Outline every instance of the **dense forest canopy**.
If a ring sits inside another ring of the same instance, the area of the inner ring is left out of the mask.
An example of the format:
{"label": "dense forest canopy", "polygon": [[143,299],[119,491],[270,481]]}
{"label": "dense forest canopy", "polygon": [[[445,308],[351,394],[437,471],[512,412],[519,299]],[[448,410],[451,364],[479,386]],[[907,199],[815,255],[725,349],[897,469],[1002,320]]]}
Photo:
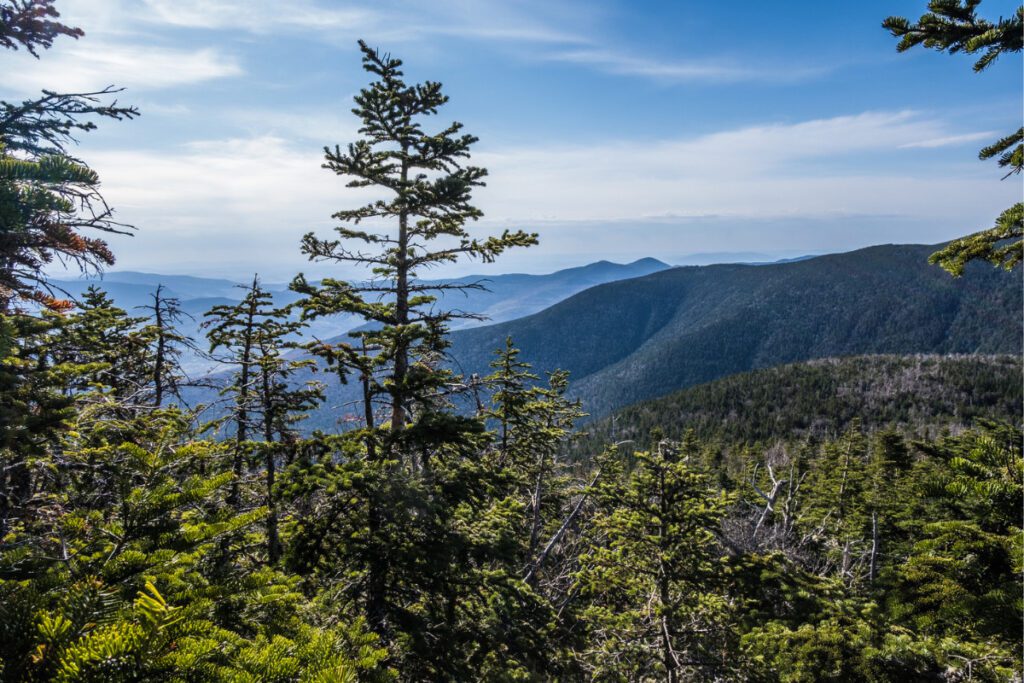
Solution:
{"label": "dense forest canopy", "polygon": [[[733,681],[1020,681],[1023,472],[1019,357],[914,358],[891,356],[816,362],[727,379],[632,409],[593,431],[604,439],[580,443],[584,409],[564,369],[535,370],[509,336],[489,344],[487,366],[467,376],[448,363],[454,312],[438,305],[444,291],[479,285],[420,280],[429,265],[473,258],[489,261],[539,238],[520,229],[481,239],[469,230],[482,213],[471,200],[487,173],[469,160],[475,139],[459,123],[435,124],[447,101],[439,82],[405,83],[401,61],[360,42],[368,84],[354,98],[360,138],[325,149],[324,166],[355,188],[376,187],[388,198],[337,212],[334,235],[306,235],[300,249],[313,261],[367,266],[366,280],[294,278],[295,303],[279,307],[256,275],[236,302],[214,306],[204,317],[202,342],[181,334],[181,303],[158,288],[146,308],[129,313],[96,287],[73,303],[52,289],[46,266],[59,259],[86,270],[114,263],[102,234],[122,230],[98,191],[99,175],[73,153],[76,135],[139,112],[107,100],[115,91],[44,94],[21,104],[0,103],[0,680],[9,681]],[[919,25],[889,20],[906,42],[983,54],[982,68],[1003,52],[1020,51],[1018,24],[986,24],[973,15],[977,2],[936,1]],[[61,21],[52,0],[0,0],[0,45],[44,58],[54,40],[89,39]],[[230,408],[216,418],[183,402],[182,350],[200,345],[226,370],[222,399]],[[352,428],[308,432],[301,421],[342,383],[354,389],[361,412]],[[325,340],[302,333],[320,317],[358,315],[368,324],[347,337]],[[954,262],[978,258],[1013,268],[1000,234],[988,251],[956,246]],[[903,372],[903,403],[884,392]],[[814,411],[836,421],[827,430],[813,430]],[[739,392],[745,413],[739,425],[729,406]],[[1000,318],[977,314],[968,332]],[[232,438],[209,436],[219,426]]]}
{"label": "dense forest canopy", "polygon": [[656,428],[666,437],[678,441],[688,430],[701,440],[766,448],[778,440],[832,439],[856,425],[866,431],[893,430],[914,438],[933,438],[947,431],[964,429],[979,419],[1015,420],[1024,410],[1021,355],[907,355],[852,356],[811,360],[737,374],[629,406],[582,428],[587,434],[572,447],[585,454],[622,439],[633,439],[644,444]]}

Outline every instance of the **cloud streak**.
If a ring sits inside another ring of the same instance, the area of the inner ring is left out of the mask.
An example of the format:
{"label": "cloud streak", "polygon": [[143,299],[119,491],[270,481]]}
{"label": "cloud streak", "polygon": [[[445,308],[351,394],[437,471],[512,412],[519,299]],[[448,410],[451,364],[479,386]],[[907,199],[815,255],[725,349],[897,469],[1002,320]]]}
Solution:
{"label": "cloud streak", "polygon": [[69,0],[75,20],[104,32],[113,31],[120,21],[120,29],[164,27],[218,31],[243,31],[260,36],[279,33],[303,34],[333,44],[341,33],[392,44],[443,38],[495,43],[550,46],[556,49],[540,56],[542,60],[571,64],[611,74],[652,79],[664,82],[714,82],[729,83],[754,81],[784,83],[802,81],[826,73],[826,68],[786,65],[768,67],[733,63],[721,59],[659,60],[636,56],[624,50],[601,47],[608,42],[580,23],[581,11],[553,13],[547,3],[535,2],[508,3],[461,0],[434,0],[429,3],[412,3],[395,0],[341,4],[299,0],[286,4],[269,0],[146,0],[140,3],[126,3],[122,0]]}
{"label": "cloud streak", "polygon": [[243,70],[236,59],[215,49],[183,50],[128,44],[106,43],[93,40],[86,44],[66,43],[48,53],[45,59],[35,60],[26,54],[8,55],[9,59],[18,60],[17,67],[0,71],[0,85],[19,93],[34,93],[41,87],[64,92],[78,92],[98,89],[114,84],[139,92],[198,83],[242,74]]}
{"label": "cloud streak", "polygon": [[247,0],[243,1],[221,0],[214,2],[207,0],[145,0],[143,10],[137,12],[136,17],[143,22],[189,28],[242,30],[258,34],[264,34],[290,28],[315,29],[319,31],[330,31],[360,29],[373,25],[380,19],[379,14],[369,8],[353,7],[327,7],[300,1],[286,3],[263,0]]}
{"label": "cloud streak", "polygon": [[[511,188],[515,195],[506,197],[507,190],[484,190],[493,215],[523,219],[594,220],[625,220],[665,215],[806,215],[836,212],[932,215],[942,211],[957,211],[979,203],[952,178],[934,179],[934,172],[923,163],[916,173],[888,171],[886,162],[895,154],[913,162],[913,151],[893,151],[910,141],[951,137],[948,125],[910,111],[873,112],[786,124],[752,126],[690,138],[670,139],[639,146],[633,141],[555,148],[493,150],[477,157],[490,168],[494,188]],[[847,162],[854,157],[863,159],[860,172]],[[935,183],[946,183],[945,191],[936,199]]]}
{"label": "cloud streak", "polygon": [[529,52],[513,52],[513,58],[569,64],[602,73],[653,80],[665,83],[731,83],[755,82],[784,84],[809,80],[829,72],[828,67],[787,64],[760,64],[699,55],[684,59],[655,59],[639,56],[624,46],[616,47],[593,22],[585,19],[594,8],[573,3],[556,7],[538,0],[525,0],[515,3],[479,0],[433,0],[427,3],[404,0],[357,0],[345,3],[302,0],[286,3],[270,0],[66,0],[67,18],[91,33],[122,40],[148,31],[166,29],[243,32],[260,37],[282,34],[300,35],[334,45],[341,38],[349,45],[354,35],[388,46],[442,39],[477,42],[499,50],[504,46],[528,46]]}
{"label": "cloud streak", "polygon": [[217,3],[206,0],[146,0],[140,9],[136,9],[132,15],[138,23],[210,30],[241,30],[260,35],[283,32],[300,32],[334,43],[339,31],[371,38],[403,42],[441,36],[475,40],[487,40],[507,42],[571,44],[581,42],[582,38],[574,33],[560,29],[541,19],[543,6],[517,8],[506,3],[452,0],[434,0],[428,3],[411,3],[399,1],[355,2],[345,5],[298,0],[288,3],[265,0],[221,0]]}
{"label": "cloud streak", "polygon": [[[491,170],[488,186],[477,192],[476,202],[486,213],[485,226],[542,227],[546,252],[616,254],[628,243],[652,253],[659,249],[686,250],[671,239],[703,230],[702,249],[727,250],[735,244],[726,226],[747,225],[743,239],[785,225],[827,225],[839,231],[880,218],[893,224],[972,227],[992,218],[990,208],[1012,200],[1013,186],[991,181],[981,164],[955,170],[932,168],[915,148],[898,149],[909,141],[962,137],[943,122],[912,112],[867,112],[862,114],[786,124],[752,126],[690,138],[670,139],[643,145],[630,140],[589,146],[481,150],[473,159]],[[333,211],[356,206],[377,196],[372,191],[346,189],[343,180],[320,168],[321,159],[316,146],[267,135],[194,143],[178,154],[150,152],[109,152],[90,156],[104,182],[105,192],[122,217],[142,228],[135,239],[117,246],[131,268],[160,263],[192,263],[194,268],[227,268],[225,253],[245,265],[273,263],[284,269],[304,267],[297,246],[303,232],[329,230]],[[854,157],[867,160],[859,172],[847,162]],[[892,158],[902,158],[899,172],[888,170]],[[773,241],[769,232],[758,248]],[[822,239],[806,247],[823,248]],[[786,248],[806,248],[792,241]]]}
{"label": "cloud streak", "polygon": [[956,145],[983,140],[993,140],[997,134],[994,130],[977,132],[928,139],[907,143],[900,146],[903,149],[928,148],[936,148]]}
{"label": "cloud streak", "polygon": [[637,57],[605,49],[579,49],[552,53],[546,56],[546,60],[589,66],[611,74],[627,76],[636,76],[664,82],[699,82],[732,83],[754,81],[782,83],[803,81],[826,73],[828,69],[787,66],[768,68],[740,65],[704,60],[681,61],[675,60],[657,60]]}

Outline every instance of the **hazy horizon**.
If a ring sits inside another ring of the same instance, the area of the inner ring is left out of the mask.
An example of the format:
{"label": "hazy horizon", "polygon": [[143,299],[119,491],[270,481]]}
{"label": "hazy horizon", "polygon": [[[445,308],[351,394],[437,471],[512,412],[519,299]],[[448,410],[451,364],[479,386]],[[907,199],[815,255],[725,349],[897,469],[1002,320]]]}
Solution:
{"label": "hazy horizon", "polygon": [[[506,275],[546,275],[561,271],[581,268],[603,262],[618,265],[628,265],[648,258],[657,260],[669,266],[699,266],[729,263],[765,263],[817,256],[851,250],[839,250],[835,252],[806,253],[790,251],[768,252],[704,252],[674,256],[642,256],[635,258],[601,258],[572,262],[547,268],[542,258],[526,264],[527,269],[519,270],[502,269],[502,263],[488,264],[477,262],[464,262],[446,272],[431,271],[425,275],[425,279],[465,277],[475,275],[489,276]],[[336,273],[331,264],[310,264],[293,272],[282,268],[266,267],[262,268],[254,267],[245,268],[243,263],[236,270],[207,266],[177,269],[162,267],[150,269],[139,269],[123,267],[118,264],[104,271],[83,273],[76,268],[56,268],[47,272],[56,279],[66,281],[82,279],[101,281],[106,277],[129,273],[135,274],[180,276],[238,281],[249,279],[256,273],[264,283],[280,284],[289,282],[296,273],[301,272],[309,276],[320,277]]]}

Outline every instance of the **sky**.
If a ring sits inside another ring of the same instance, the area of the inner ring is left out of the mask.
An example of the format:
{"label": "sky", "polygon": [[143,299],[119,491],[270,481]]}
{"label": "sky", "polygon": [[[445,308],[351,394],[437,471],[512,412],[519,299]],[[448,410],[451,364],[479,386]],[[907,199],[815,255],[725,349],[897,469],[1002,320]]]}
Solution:
{"label": "sky", "polygon": [[[362,204],[367,196],[320,166],[324,148],[358,139],[351,97],[371,79],[360,67],[357,39],[404,59],[407,81],[440,80],[451,100],[429,124],[439,129],[456,119],[478,138],[472,161],[489,169],[488,185],[474,195],[485,217],[471,229],[477,236],[512,227],[540,233],[540,246],[508,254],[493,265],[463,264],[436,274],[544,272],[603,259],[621,262],[652,256],[674,264],[693,254],[751,252],[781,257],[847,250],[880,243],[935,243],[984,228],[1022,193],[1019,177],[1000,182],[1000,168],[977,158],[978,149],[1021,125],[1022,63],[1019,55],[1003,58],[983,74],[973,74],[971,57],[917,49],[900,55],[880,22],[889,15],[921,16],[926,0],[835,2],[700,2],[676,0],[376,0],[55,0],[63,20],[86,31],[82,40],[61,39],[37,61],[23,51],[2,54],[0,99],[21,100],[46,89],[79,91],[114,84],[125,88],[118,101],[138,106],[143,116],[130,122],[106,122],[83,137],[76,153],[97,171],[118,219],[137,226],[134,237],[111,239],[120,269],[237,278],[258,271],[266,280],[288,280],[294,273],[354,275],[331,266],[307,263],[298,248],[303,233],[330,234],[333,212]],[[1014,2],[984,0],[979,13],[991,19],[1013,13]]]}

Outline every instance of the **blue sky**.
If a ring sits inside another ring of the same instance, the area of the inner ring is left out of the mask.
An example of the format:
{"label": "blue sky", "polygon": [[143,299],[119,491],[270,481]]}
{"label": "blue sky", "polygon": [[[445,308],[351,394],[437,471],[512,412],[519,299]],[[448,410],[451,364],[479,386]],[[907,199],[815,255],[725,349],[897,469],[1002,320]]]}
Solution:
{"label": "blue sky", "polygon": [[[352,95],[367,82],[355,43],[359,37],[405,60],[408,80],[440,80],[451,98],[436,124],[456,119],[481,138],[473,160],[491,170],[489,186],[476,194],[485,215],[479,233],[514,226],[541,232],[541,246],[512,255],[487,268],[472,263],[458,271],[542,272],[601,259],[622,261],[651,255],[669,261],[702,252],[757,252],[781,256],[848,249],[884,242],[936,242],[984,227],[1022,192],[1019,178],[1000,182],[999,168],[977,160],[977,149],[1021,124],[1022,66],[1020,56],[1005,58],[980,76],[970,72],[971,58],[918,50],[900,55],[880,23],[890,13],[918,17],[927,3],[918,1],[757,3],[461,0],[349,2],[332,0],[56,0],[66,19],[87,32],[81,41],[63,40],[38,61],[23,53],[7,53],[0,77],[0,98],[17,99],[45,89],[79,89],[115,83],[127,88],[120,100],[138,105],[144,116],[133,122],[108,124],[83,138],[80,155],[100,172],[107,197],[122,219],[139,227],[136,237],[113,240],[119,268],[235,277],[258,270],[270,279],[285,279],[298,270],[319,274],[298,252],[298,239],[307,231],[329,232],[332,212],[367,199],[319,167],[322,146],[354,140],[357,122],[350,112]],[[985,0],[980,13],[991,18],[1012,13],[1015,3]]]}

